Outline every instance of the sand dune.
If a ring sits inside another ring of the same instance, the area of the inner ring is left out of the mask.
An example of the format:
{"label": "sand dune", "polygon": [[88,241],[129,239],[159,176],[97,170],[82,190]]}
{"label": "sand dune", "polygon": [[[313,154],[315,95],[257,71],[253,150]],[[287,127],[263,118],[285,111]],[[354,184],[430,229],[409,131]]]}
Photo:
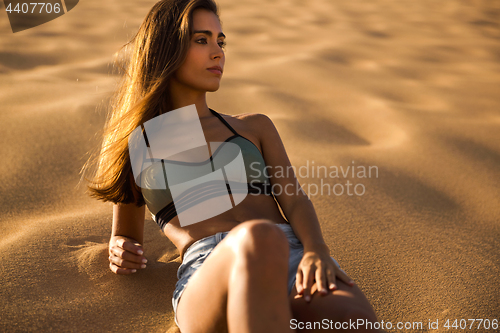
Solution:
{"label": "sand dune", "polygon": [[[226,64],[220,91],[208,95],[209,106],[225,114],[257,112],[270,115],[279,130],[293,165],[356,166],[377,166],[378,178],[299,178],[317,209],[325,239],[342,267],[357,282],[375,308],[380,320],[423,322],[425,327],[429,319],[499,318],[500,240],[500,97],[500,4],[496,1],[331,1],[219,1],[227,41]],[[144,244],[149,268],[133,276],[116,276],[107,268],[107,243],[111,230],[111,205],[89,199],[77,184],[86,153],[97,144],[109,99],[118,78],[111,68],[112,55],[133,35],[154,1],[130,2],[85,0],[62,18],[13,35],[5,13],[0,23],[0,123],[2,145],[0,149],[0,231],[4,238],[0,245],[0,331],[123,331],[155,332],[176,331],[171,300],[180,261],[177,250],[150,219],[146,224]],[[314,185],[344,183],[363,184],[365,195],[313,195]]]}

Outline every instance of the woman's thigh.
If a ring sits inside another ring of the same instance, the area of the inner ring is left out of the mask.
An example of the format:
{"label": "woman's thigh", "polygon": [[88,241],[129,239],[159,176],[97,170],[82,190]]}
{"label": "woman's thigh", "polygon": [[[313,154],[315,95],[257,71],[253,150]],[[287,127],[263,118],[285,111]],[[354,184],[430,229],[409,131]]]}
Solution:
{"label": "woman's thigh", "polygon": [[231,267],[230,263],[234,261],[234,254],[228,249],[229,233],[211,252],[202,264],[191,277],[182,294],[178,302],[176,314],[179,325],[182,330],[186,332],[224,332],[227,328],[226,311],[221,311],[227,307],[227,303],[228,283]]}
{"label": "woman's thigh", "polygon": [[[186,285],[178,302],[176,314],[178,324],[183,332],[227,332],[227,311],[228,287],[230,278],[236,259],[240,259],[242,255],[247,255],[248,246],[244,244],[268,237],[272,238],[269,227],[274,228],[273,223],[266,220],[252,220],[240,224],[234,228],[217,244],[206,258],[203,263],[193,274]],[[258,226],[264,224],[265,229]]]}
{"label": "woman's thigh", "polygon": [[[317,292],[316,284],[314,284],[311,290],[311,300],[308,304],[301,295],[297,295],[296,287],[294,286],[289,296],[290,304],[292,309],[293,317],[299,322],[310,322],[317,321],[321,322],[324,318],[334,322],[353,321],[360,319],[373,322],[377,320],[375,312],[366,297],[356,284],[352,287],[337,279],[336,283],[338,288],[333,291],[329,291],[327,295],[322,295]],[[365,332],[361,329],[356,332]],[[306,332],[316,332],[308,330]]]}

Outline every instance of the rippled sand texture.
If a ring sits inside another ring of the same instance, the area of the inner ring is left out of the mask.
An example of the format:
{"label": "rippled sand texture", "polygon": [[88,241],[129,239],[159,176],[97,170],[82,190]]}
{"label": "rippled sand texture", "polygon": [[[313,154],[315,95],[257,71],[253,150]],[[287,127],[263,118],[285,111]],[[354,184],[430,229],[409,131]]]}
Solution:
{"label": "rippled sand texture", "polygon": [[[299,177],[315,206],[331,253],[368,296],[381,321],[423,321],[440,319],[440,327],[447,318],[498,318],[500,273],[500,171],[500,3],[496,1],[368,1],[232,1],[219,1],[227,41],[226,64],[220,91],[208,95],[209,106],[222,113],[235,114],[250,112],[265,113],[274,120],[294,166],[378,167],[378,177],[317,178]],[[6,13],[0,23],[0,126],[1,130],[0,197],[0,274],[0,331],[126,331],[155,332],[176,331],[171,303],[179,260],[177,251],[151,220],[146,222],[145,247],[149,268],[131,277],[115,276],[107,268],[107,245],[111,224],[111,205],[88,199],[77,183],[86,152],[97,144],[106,106],[118,76],[111,74],[112,54],[133,35],[154,1],[129,2],[85,0],[64,16],[39,27],[13,34],[9,28]],[[314,185],[347,183],[364,185],[365,195],[314,195]]]}

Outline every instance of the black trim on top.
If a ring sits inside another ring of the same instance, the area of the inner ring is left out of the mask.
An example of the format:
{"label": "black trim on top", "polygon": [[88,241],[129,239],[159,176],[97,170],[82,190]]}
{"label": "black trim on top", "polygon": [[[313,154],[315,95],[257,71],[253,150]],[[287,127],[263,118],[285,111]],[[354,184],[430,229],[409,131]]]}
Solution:
{"label": "black trim on top", "polygon": [[234,135],[226,140],[226,141],[233,138],[234,137],[238,136],[248,141],[254,146],[255,146],[261,155],[262,157],[262,153],[260,150],[252,141],[236,132],[227,122],[228,121],[224,120],[222,116],[214,110],[210,108],[208,109],[221,120],[235,135]]}
{"label": "black trim on top", "polygon": [[[170,202],[155,215],[155,220],[162,230],[165,225],[171,221],[174,217],[178,215],[174,202]],[[253,183],[247,183],[247,188],[248,194],[255,195],[263,194],[272,196],[274,199],[274,194],[272,191],[272,187],[270,183],[265,183],[255,182]],[[200,202],[205,199],[199,198],[193,201],[193,197],[187,197],[179,203],[181,211],[185,210]],[[214,193],[212,194],[216,196],[224,194],[228,192],[217,192],[220,194]],[[230,190],[229,186],[226,182],[226,186],[229,192]]]}
{"label": "black trim on top", "polygon": [[223,119],[223,117],[214,110],[210,108],[208,109],[223,122],[234,134],[240,136],[227,122],[227,121]]}

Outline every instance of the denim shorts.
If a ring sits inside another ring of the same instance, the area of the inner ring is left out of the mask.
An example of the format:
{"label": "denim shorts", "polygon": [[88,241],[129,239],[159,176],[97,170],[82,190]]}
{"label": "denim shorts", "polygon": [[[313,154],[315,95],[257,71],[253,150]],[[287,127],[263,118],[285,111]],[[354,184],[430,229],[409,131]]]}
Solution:
{"label": "denim shorts", "polygon": [[[172,303],[174,311],[174,320],[179,327],[176,316],[178,302],[190,278],[202,264],[218,243],[219,243],[227,236],[228,232],[219,232],[214,235],[203,238],[193,243],[185,252],[182,263],[179,267],[177,273],[178,280],[173,293]],[[296,281],[296,275],[299,264],[303,256],[304,249],[302,244],[295,234],[290,224],[286,223],[277,224],[283,231],[288,239],[289,245],[289,259],[288,282],[288,294],[290,294]],[[343,271],[337,261],[332,257],[335,264]]]}

